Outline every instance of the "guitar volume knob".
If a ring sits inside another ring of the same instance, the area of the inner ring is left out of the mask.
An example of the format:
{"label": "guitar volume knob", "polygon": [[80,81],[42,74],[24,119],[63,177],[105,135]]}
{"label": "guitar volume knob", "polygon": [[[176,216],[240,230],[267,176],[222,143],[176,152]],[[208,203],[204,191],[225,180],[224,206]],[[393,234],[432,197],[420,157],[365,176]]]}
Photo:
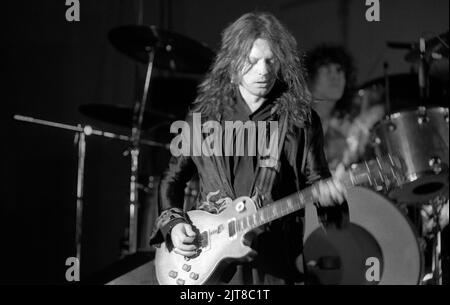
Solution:
{"label": "guitar volume knob", "polygon": [[176,278],[178,274],[177,272],[172,270],[172,271],[169,272],[169,277],[174,278]]}
{"label": "guitar volume knob", "polygon": [[194,280],[197,280],[199,278],[199,274],[192,272],[190,274],[190,278]]}

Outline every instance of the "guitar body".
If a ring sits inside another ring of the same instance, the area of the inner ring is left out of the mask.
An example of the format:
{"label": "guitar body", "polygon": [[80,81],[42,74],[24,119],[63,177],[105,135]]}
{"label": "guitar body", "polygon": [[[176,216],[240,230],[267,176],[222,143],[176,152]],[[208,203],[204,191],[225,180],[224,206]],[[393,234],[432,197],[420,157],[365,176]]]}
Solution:
{"label": "guitar body", "polygon": [[[259,209],[249,197],[236,198],[224,211],[216,215],[201,210],[189,211],[187,217],[197,234],[194,242],[199,250],[196,255],[188,258],[169,250],[164,242],[156,251],[155,260],[156,276],[160,284],[198,285],[216,283],[220,278],[222,268],[232,260],[250,260],[252,255],[256,254],[250,247],[246,235],[262,225],[304,208],[313,204],[318,199],[319,189],[317,185],[312,185],[298,192],[278,200]],[[383,266],[384,273],[379,283],[402,283],[417,282],[420,266],[420,261],[416,237],[403,216],[392,204],[379,195],[359,187],[349,193],[350,220],[356,224],[353,231],[335,232],[334,239],[342,241],[337,244],[338,251],[328,251],[328,246],[319,248],[325,251],[316,251],[317,247],[312,247],[313,252],[308,253],[308,239],[305,245],[305,256],[307,260],[318,261],[318,266],[322,265],[328,269],[338,269],[346,262],[353,266],[358,259],[351,256],[343,262],[340,253],[364,253],[363,257],[359,257],[360,270],[366,270],[366,262],[367,256],[378,258]],[[367,182],[378,187],[387,181],[399,181],[392,157],[388,160],[376,159],[352,168],[347,175],[340,179],[348,189]],[[307,227],[305,235],[317,236],[322,240],[327,240],[329,236],[322,237],[318,231]],[[356,242],[348,243],[352,236],[356,236],[356,240],[370,240],[361,246]],[[403,233],[400,241],[394,238],[392,232]],[[362,272],[358,272],[356,282],[360,282]],[[332,281],[341,276],[338,270],[338,274],[332,276]],[[350,282],[355,282],[354,277],[350,276]]]}
{"label": "guitar body", "polygon": [[156,249],[155,261],[156,274],[159,284],[166,285],[191,285],[212,284],[218,281],[221,275],[221,271],[230,261],[237,260],[249,260],[254,252],[249,246],[245,245],[245,235],[250,230],[244,230],[240,232],[232,230],[229,229],[229,221],[235,219],[236,216],[246,216],[255,213],[257,209],[253,201],[248,197],[240,197],[235,200],[223,211],[216,215],[200,210],[189,211],[187,214],[194,229],[197,233],[198,240],[194,241],[198,244],[200,250],[197,255],[185,260],[185,257],[167,249],[166,243],[162,243],[160,247]]}

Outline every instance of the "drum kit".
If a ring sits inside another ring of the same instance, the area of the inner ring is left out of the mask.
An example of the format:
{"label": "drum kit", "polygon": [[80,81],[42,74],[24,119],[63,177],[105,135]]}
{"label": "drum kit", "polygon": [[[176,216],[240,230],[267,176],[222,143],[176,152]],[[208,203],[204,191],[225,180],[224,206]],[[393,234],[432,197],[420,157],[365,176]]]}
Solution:
{"label": "drum kit", "polygon": [[[385,73],[384,81],[385,87],[384,97],[387,114],[384,118],[374,125],[371,131],[371,143],[376,155],[379,156],[388,154],[396,156],[401,160],[404,179],[398,186],[389,191],[388,197],[398,203],[421,205],[439,196],[448,196],[449,123],[448,94],[448,49],[449,31],[427,40],[420,38],[418,44],[404,44],[389,42],[388,45],[395,48],[405,48],[409,50],[405,56],[405,60],[411,63],[416,63],[418,67],[417,75],[413,74],[408,75],[404,74],[390,76]],[[447,77],[435,77],[429,67],[447,66]],[[363,85],[363,90],[367,89],[380,81],[376,80]],[[404,91],[410,91],[409,95],[405,98]],[[410,81],[415,77],[415,85]],[[394,97],[393,90],[397,90]],[[408,104],[404,103],[408,100]]]}
{"label": "drum kit", "polygon": [[[442,265],[443,260],[449,259],[442,256],[442,235],[443,229],[440,225],[440,218],[445,208],[448,219],[449,161],[449,116],[447,87],[444,82],[448,81],[448,48],[449,32],[426,40],[421,38],[417,44],[387,43],[390,47],[408,49],[405,60],[418,65],[418,72],[414,74],[403,74],[389,75],[386,68],[384,76],[361,85],[359,94],[372,95],[371,104],[383,104],[387,114],[369,129],[369,143],[363,158],[367,160],[372,157],[393,156],[399,161],[400,179],[387,187],[369,191],[367,187],[350,190],[348,196],[350,223],[345,229],[328,228],[324,230],[316,219],[310,222],[307,217],[315,219],[314,211],[306,210],[305,242],[304,259],[310,274],[310,283],[321,284],[442,284],[445,276]],[[372,282],[366,278],[367,268],[366,257],[375,257],[380,261],[381,275],[380,280]],[[447,76],[436,78],[430,67],[446,65]],[[432,219],[432,227],[425,232],[423,223]],[[423,219],[422,215],[425,208],[428,212],[428,220]],[[327,265],[327,261],[336,263]],[[352,167],[361,166],[353,163]]]}

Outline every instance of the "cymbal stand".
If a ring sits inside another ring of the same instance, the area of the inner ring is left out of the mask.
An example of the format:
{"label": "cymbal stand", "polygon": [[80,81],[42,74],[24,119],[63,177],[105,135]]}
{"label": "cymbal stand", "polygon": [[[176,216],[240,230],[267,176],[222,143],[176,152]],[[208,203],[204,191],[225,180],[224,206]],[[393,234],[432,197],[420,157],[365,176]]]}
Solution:
{"label": "cymbal stand", "polygon": [[433,239],[432,262],[432,268],[433,280],[434,284],[438,285],[442,285],[442,271],[441,248],[441,228],[439,220],[440,216],[441,210],[444,206],[445,202],[445,198],[439,198],[432,202],[433,210],[433,217],[435,225],[433,232]]}
{"label": "cymbal stand", "polygon": [[390,92],[390,86],[388,70],[389,67],[388,62],[384,62],[383,67],[384,80],[385,90],[385,99],[386,109],[386,113],[389,114],[391,113],[391,109]]}
{"label": "cymbal stand", "polygon": [[140,151],[139,146],[139,142],[142,129],[143,114],[146,107],[146,103],[149,89],[153,66],[155,52],[153,48],[151,48],[148,53],[149,61],[147,67],[146,75],[142,99],[137,101],[134,107],[132,131],[131,141],[132,143],[130,150],[131,160],[130,194],[129,213],[128,242],[127,254],[131,254],[135,253],[137,249],[138,213],[139,204],[138,201],[138,175],[139,153]]}
{"label": "cymbal stand", "polygon": [[439,229],[436,233],[436,235],[433,242],[433,255],[432,268],[433,276],[436,285],[442,285],[442,271],[441,250],[441,230]]}
{"label": "cymbal stand", "polygon": [[86,141],[85,137],[91,129],[89,126],[81,127],[81,125],[75,126],[42,120],[32,118],[19,115],[15,115],[14,119],[22,121],[44,125],[63,129],[70,130],[75,132],[75,141],[78,146],[78,157],[77,180],[76,203],[76,219],[75,238],[76,256],[79,268],[78,271],[81,275],[81,248],[83,203],[84,167],[86,152]]}
{"label": "cymbal stand", "polygon": [[[77,133],[75,139],[78,145],[78,159],[77,182],[77,191],[76,198],[77,196],[76,211],[76,230],[75,234],[76,238],[76,256],[78,260],[78,265],[80,266],[81,259],[82,223],[83,210],[84,178],[84,168],[86,152],[86,132],[88,131],[83,128],[83,130]],[[81,275],[81,269],[79,266],[79,271]],[[80,124],[78,127],[81,128]]]}
{"label": "cymbal stand", "polygon": [[[76,221],[75,240],[76,256],[78,260],[79,271],[81,275],[82,224],[83,210],[84,198],[84,168],[86,153],[86,136],[93,135],[130,142],[131,138],[127,136],[119,134],[116,134],[95,129],[88,125],[82,126],[79,124],[76,126],[43,120],[20,115],[14,115],[14,119],[20,121],[58,128],[68,130],[75,132],[75,141],[78,147],[77,183],[76,200]],[[169,146],[165,144],[141,139],[139,143],[152,146],[161,147],[169,149]]]}
{"label": "cymbal stand", "polygon": [[424,38],[420,36],[419,43],[420,59],[418,73],[418,78],[420,98],[422,104],[425,105],[425,102],[428,100],[429,96],[429,82],[428,71],[429,73],[428,61],[426,57],[426,43]]}
{"label": "cymbal stand", "polygon": [[426,274],[426,283],[434,285],[442,285],[442,270],[441,247],[442,243],[441,234],[441,228],[439,220],[442,208],[445,206],[446,198],[440,196],[428,202],[432,206],[432,211],[430,215],[432,217],[434,225],[430,234],[429,235],[431,240],[432,246],[431,268],[430,273]]}

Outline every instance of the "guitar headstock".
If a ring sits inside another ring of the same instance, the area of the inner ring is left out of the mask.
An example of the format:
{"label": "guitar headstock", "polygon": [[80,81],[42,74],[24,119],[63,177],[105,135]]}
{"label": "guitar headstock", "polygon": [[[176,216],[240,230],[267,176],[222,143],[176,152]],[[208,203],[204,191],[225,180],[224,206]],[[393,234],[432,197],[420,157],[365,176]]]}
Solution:
{"label": "guitar headstock", "polygon": [[352,185],[357,185],[366,186],[374,189],[377,191],[387,191],[402,184],[404,179],[403,170],[403,166],[401,160],[397,157],[389,155],[381,157],[360,163],[356,163],[351,165],[348,171],[350,181]]}

